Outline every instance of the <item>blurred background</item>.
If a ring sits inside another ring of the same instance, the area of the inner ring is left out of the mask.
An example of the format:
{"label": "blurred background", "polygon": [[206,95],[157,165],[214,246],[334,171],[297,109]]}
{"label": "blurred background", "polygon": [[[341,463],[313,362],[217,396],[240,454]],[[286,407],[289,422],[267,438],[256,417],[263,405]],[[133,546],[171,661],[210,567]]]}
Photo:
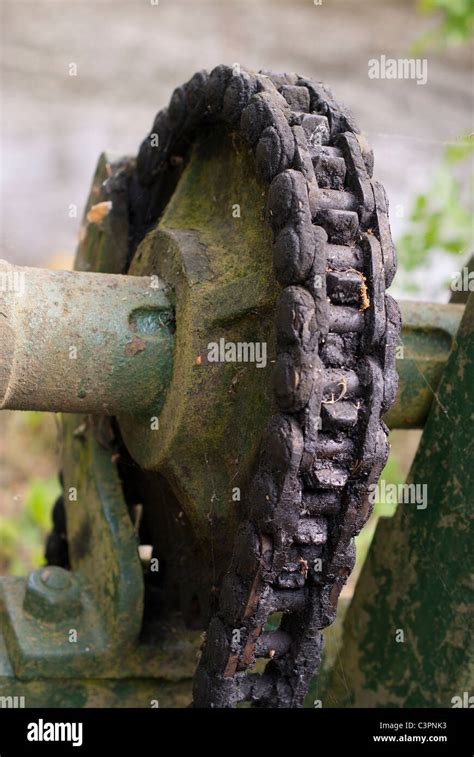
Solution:
{"label": "blurred background", "polygon": [[[330,85],[338,99],[350,106],[375,151],[377,178],[384,184],[390,200],[392,232],[399,251],[400,271],[392,288],[398,297],[448,301],[451,275],[462,268],[472,253],[471,189],[472,149],[472,45],[473,13],[471,0],[322,0],[321,4],[308,0],[94,0],[0,0],[1,24],[1,256],[18,264],[71,267],[83,207],[99,153],[106,148],[134,155],[157,111],[167,103],[174,88],[199,69],[223,63],[299,73]],[[54,415],[2,412],[0,422],[0,573],[20,574],[42,563],[43,539],[49,527],[51,506],[59,490],[57,475],[59,461]],[[429,78],[423,86],[412,80],[370,79],[367,72],[370,58],[426,58]],[[392,454],[384,474],[386,482],[403,482],[417,445],[419,432],[392,432]],[[348,602],[379,515],[391,515],[395,506],[381,502],[359,540],[357,569],[344,594]]]}

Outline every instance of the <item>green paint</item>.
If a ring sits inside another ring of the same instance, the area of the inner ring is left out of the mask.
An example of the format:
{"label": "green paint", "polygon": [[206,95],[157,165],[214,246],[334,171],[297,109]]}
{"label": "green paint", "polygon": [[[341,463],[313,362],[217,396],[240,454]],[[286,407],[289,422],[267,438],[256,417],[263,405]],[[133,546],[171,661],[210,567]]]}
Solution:
{"label": "green paint", "polygon": [[402,301],[400,304],[403,326],[397,349],[397,370],[399,374],[399,390],[396,402],[384,419],[390,428],[423,428],[432,403],[433,393],[437,388],[453,344],[454,340],[463,312],[463,305],[443,305],[414,301]]}
{"label": "green paint", "polygon": [[[389,707],[451,707],[453,698],[473,689],[474,681],[474,650],[472,629],[474,620],[474,583],[472,569],[472,556],[474,548],[473,510],[474,482],[472,429],[474,418],[474,295],[471,294],[451,354],[434,399],[408,482],[427,485],[428,501],[426,509],[419,509],[413,504],[400,504],[394,517],[380,522],[345,620],[344,643],[323,698],[326,706]],[[397,628],[404,632],[404,642],[396,641]]]}
{"label": "green paint", "polygon": [[147,708],[187,707],[192,698],[192,679],[173,681],[149,677],[145,674],[141,679],[128,678],[112,679],[91,678],[79,680],[64,678],[29,681],[21,681],[0,676],[0,711],[9,707],[46,708]]}

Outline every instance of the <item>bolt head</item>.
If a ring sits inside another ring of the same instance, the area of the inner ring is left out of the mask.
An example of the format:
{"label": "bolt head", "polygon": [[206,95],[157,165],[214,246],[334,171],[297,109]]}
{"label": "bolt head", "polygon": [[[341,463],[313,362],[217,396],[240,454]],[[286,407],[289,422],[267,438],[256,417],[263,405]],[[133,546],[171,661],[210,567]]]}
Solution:
{"label": "bolt head", "polygon": [[72,584],[72,578],[70,573],[63,569],[53,566],[47,567],[41,570],[40,579],[41,583],[48,588],[52,590],[63,590],[70,587]]}
{"label": "bolt head", "polygon": [[45,622],[55,622],[76,617],[81,611],[81,596],[79,584],[74,574],[57,566],[49,566],[32,571],[28,577],[23,607],[26,612]]}

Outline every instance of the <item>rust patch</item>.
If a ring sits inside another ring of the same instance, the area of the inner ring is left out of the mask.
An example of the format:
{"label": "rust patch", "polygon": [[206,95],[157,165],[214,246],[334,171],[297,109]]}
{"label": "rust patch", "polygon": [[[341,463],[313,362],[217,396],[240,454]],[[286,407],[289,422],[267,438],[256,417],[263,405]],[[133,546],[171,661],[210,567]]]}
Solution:
{"label": "rust patch", "polygon": [[92,206],[87,213],[86,218],[89,223],[95,223],[97,224],[103,221],[103,220],[108,214],[112,208],[112,201],[103,201]]}
{"label": "rust patch", "polygon": [[300,557],[299,561],[300,571],[303,575],[305,579],[307,578],[309,566],[308,565],[308,561],[306,560],[302,557]]}
{"label": "rust patch", "polygon": [[236,673],[238,661],[238,656],[234,654],[229,657],[227,662],[226,667],[223,674],[224,677],[232,677]]}
{"label": "rust patch", "polygon": [[146,344],[142,338],[135,336],[132,340],[125,345],[124,352],[126,356],[134,356],[142,352],[146,349]]}
{"label": "rust patch", "polygon": [[260,635],[262,631],[262,626],[256,626],[250,633],[244,648],[241,659],[238,666],[238,670],[245,670],[252,662],[255,648],[257,640]]}
{"label": "rust patch", "polygon": [[[360,294],[361,300],[360,310],[363,311],[370,307],[370,299],[368,295],[368,289],[366,284],[367,278],[362,272],[358,270],[353,268],[346,269],[357,274],[361,280],[359,287]],[[371,234],[373,230],[369,229],[367,233]]]}
{"label": "rust patch", "polygon": [[370,307],[370,300],[368,296],[368,291],[366,283],[366,278],[362,273],[361,276],[362,280],[360,286],[361,303],[360,310],[363,311]]}

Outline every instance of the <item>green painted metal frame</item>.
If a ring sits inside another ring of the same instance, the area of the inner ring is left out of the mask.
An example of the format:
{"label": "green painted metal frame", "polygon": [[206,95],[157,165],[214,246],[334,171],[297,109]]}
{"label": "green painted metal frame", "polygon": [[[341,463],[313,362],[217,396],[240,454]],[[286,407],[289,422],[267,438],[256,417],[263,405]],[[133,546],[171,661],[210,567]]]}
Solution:
{"label": "green painted metal frame", "polygon": [[121,483],[110,454],[96,442],[93,435],[74,435],[78,418],[71,415],[66,418],[65,441],[77,448],[64,450],[64,460],[70,462],[64,471],[65,481],[77,483],[77,498],[68,509],[68,527],[70,531],[71,573],[56,568],[42,570],[65,573],[80,585],[81,604],[64,602],[59,617],[40,607],[35,615],[22,611],[27,582],[20,578],[3,578],[0,582],[0,708],[6,697],[24,697],[27,707],[62,706],[131,706],[148,707],[157,701],[162,706],[184,706],[190,699],[190,673],[193,669],[200,640],[198,632],[184,631],[177,622],[171,634],[165,634],[161,644],[139,643],[143,609],[143,579],[135,532],[124,502]]}
{"label": "green painted metal frame", "polygon": [[326,706],[353,707],[459,707],[474,690],[474,580],[472,565],[474,550],[474,442],[472,433],[474,418],[474,293],[469,297],[448,363],[436,390],[420,444],[407,482],[427,486],[427,507],[419,508],[414,504],[399,504],[395,516],[380,521],[344,622],[344,632],[340,651],[324,691],[319,694]]}

